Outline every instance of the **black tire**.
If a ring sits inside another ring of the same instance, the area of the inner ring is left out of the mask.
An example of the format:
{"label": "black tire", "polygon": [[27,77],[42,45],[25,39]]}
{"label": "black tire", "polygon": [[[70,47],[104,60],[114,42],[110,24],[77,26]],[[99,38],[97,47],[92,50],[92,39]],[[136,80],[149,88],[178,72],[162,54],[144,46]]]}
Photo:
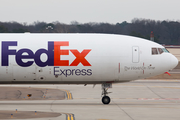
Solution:
{"label": "black tire", "polygon": [[105,95],[102,99],[102,103],[105,104],[109,104],[111,100],[110,97],[106,96]]}

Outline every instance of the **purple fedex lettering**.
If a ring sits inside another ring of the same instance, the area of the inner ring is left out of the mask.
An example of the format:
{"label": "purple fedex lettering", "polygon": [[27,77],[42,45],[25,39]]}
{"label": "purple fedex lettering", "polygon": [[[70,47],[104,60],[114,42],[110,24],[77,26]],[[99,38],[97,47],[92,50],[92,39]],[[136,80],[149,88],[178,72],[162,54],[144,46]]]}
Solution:
{"label": "purple fedex lettering", "polygon": [[12,55],[16,55],[16,50],[10,50],[8,49],[10,45],[11,46],[17,46],[17,42],[13,42],[7,41],[9,42],[2,42],[2,49],[1,53],[2,51],[1,56],[2,54],[1,58],[2,64],[1,62],[2,66],[8,66],[9,62],[8,64],[9,60],[8,58],[10,58],[7,56]]}
{"label": "purple fedex lettering", "polygon": [[[19,50],[16,54],[16,61],[18,65],[25,67],[31,66],[32,65],[34,61],[29,61],[24,63],[22,60],[23,59],[33,59],[34,57],[34,55],[32,51],[28,49],[23,49]],[[27,53],[29,55],[23,55],[23,53]]]}
{"label": "purple fedex lettering", "polygon": [[[16,61],[19,66],[26,67],[31,66],[34,62],[35,61],[36,64],[41,67],[44,67],[48,65],[49,66],[54,66],[54,42],[48,42],[48,50],[44,49],[40,49],[35,52],[35,55],[32,50],[28,49],[20,49],[20,50],[16,52],[16,50],[9,50],[9,46],[17,46],[17,42],[15,41],[8,42],[10,41],[7,42],[2,42],[2,56],[1,58],[2,62],[2,66],[7,66],[9,65],[9,61],[8,56],[11,55],[15,55]],[[47,61],[43,62],[42,62],[40,58],[41,54],[43,54],[44,52],[47,56]],[[33,59],[35,60],[33,61],[23,62],[22,59]],[[27,55],[23,55],[23,53],[27,53]]]}
{"label": "purple fedex lettering", "polygon": [[[48,42],[48,50],[44,49],[40,49],[36,51],[34,59],[35,59],[35,62],[38,66],[43,67],[48,66],[46,65],[50,66],[54,66],[54,42]],[[47,61],[43,62],[41,61],[40,57],[42,53],[45,53],[47,56]]]}

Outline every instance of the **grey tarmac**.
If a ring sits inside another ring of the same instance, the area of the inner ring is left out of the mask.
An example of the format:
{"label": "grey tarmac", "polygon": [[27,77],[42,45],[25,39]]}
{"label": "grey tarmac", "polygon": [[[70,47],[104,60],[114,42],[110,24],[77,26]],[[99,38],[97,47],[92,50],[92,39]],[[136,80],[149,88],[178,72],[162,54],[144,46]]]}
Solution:
{"label": "grey tarmac", "polygon": [[[48,94],[49,98],[52,96],[55,96],[55,94],[65,96],[65,98],[60,100],[54,99],[43,98],[37,97],[38,99],[34,100],[29,99],[13,100],[15,99],[5,100],[0,100],[0,120],[1,118],[1,113],[9,111],[7,115],[8,117],[2,120],[15,118],[10,118],[12,113],[16,114],[16,108],[18,113],[19,114],[25,112],[26,114],[30,113],[33,117],[41,113],[44,117],[34,118],[28,118],[25,120],[88,120],[180,120],[180,80],[138,80],[134,81],[125,83],[113,84],[113,88],[107,91],[112,92],[109,96],[111,97],[111,104],[107,105],[102,104],[101,99],[101,85],[96,85],[93,89],[93,85],[89,85],[85,86],[81,85],[23,85],[1,85],[0,88],[4,88],[5,91],[7,87],[10,91],[10,87],[14,89],[15,87],[20,88],[42,89],[45,90],[47,89],[58,90]],[[51,114],[51,113],[57,116],[46,116],[42,113]],[[67,99],[68,95],[73,97],[71,99]],[[35,111],[38,113],[35,115]],[[16,118],[17,120],[22,118]],[[42,95],[39,91],[38,93]]]}

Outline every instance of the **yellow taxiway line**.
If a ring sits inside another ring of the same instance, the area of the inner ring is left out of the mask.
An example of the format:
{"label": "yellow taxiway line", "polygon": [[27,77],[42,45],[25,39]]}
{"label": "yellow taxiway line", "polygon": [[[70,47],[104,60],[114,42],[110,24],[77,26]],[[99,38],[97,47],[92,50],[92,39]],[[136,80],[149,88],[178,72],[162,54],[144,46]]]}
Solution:
{"label": "yellow taxiway line", "polygon": [[66,115],[66,120],[75,120],[74,114],[68,113],[61,113]]}
{"label": "yellow taxiway line", "polygon": [[73,98],[72,99],[72,94],[67,90],[59,89],[65,92],[66,94],[67,101],[68,100],[72,100]]}

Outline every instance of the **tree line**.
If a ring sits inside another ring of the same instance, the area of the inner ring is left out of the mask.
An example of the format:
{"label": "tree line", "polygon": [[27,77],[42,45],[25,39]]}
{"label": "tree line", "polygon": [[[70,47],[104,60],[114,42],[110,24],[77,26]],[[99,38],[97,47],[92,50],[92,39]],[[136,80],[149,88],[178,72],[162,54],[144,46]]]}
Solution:
{"label": "tree line", "polygon": [[15,22],[0,22],[0,33],[22,33],[26,32],[35,33],[96,33],[117,34],[134,36],[147,39],[150,39],[150,34],[152,30],[154,34],[154,38],[155,42],[157,42],[161,44],[172,45],[180,45],[180,22],[178,21],[159,21],[147,19],[134,19],[129,23],[125,21],[121,23],[112,24],[108,23],[98,23],[94,22],[84,23],[79,23],[76,21],[72,21],[71,24],[66,24],[58,22],[47,23],[45,22],[35,22],[32,24],[21,23]]}

